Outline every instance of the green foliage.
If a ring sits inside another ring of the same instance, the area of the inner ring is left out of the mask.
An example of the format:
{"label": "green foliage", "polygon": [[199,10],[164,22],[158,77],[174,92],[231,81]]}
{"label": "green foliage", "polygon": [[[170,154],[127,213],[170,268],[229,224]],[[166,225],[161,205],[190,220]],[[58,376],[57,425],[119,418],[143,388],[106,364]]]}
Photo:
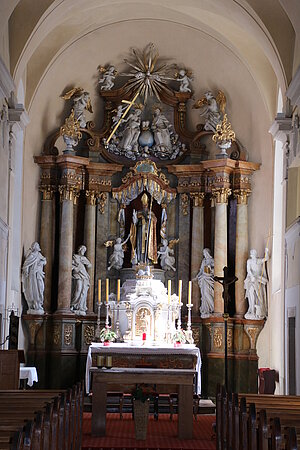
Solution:
{"label": "green foliage", "polygon": [[106,327],[102,329],[100,333],[100,338],[101,342],[103,342],[107,341],[111,342],[115,341],[115,340],[117,336],[115,332],[111,330],[111,327]]}
{"label": "green foliage", "polygon": [[155,391],[154,386],[149,385],[145,384],[136,384],[136,386],[134,390],[132,392],[133,399],[138,400],[139,400],[144,403],[146,401],[154,396],[156,392]]}

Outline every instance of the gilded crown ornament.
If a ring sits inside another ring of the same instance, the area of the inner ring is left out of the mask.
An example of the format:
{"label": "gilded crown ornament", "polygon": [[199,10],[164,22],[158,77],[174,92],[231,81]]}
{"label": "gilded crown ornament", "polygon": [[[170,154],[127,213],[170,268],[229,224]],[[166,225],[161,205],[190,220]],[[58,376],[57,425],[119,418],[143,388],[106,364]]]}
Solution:
{"label": "gilded crown ornament", "polygon": [[227,114],[224,114],[224,116],[222,122],[216,126],[216,131],[212,137],[212,139],[217,145],[221,150],[220,154],[216,155],[217,158],[227,158],[228,156],[226,150],[231,147],[232,141],[235,141],[235,132],[232,130],[231,125],[227,118]]}

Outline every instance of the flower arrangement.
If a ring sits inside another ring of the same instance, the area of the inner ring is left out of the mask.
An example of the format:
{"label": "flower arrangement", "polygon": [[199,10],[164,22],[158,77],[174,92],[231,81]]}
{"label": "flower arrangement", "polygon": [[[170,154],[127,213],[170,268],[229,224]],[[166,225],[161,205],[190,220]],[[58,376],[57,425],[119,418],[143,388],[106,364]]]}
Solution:
{"label": "flower arrangement", "polygon": [[100,333],[100,338],[101,342],[112,342],[116,340],[117,336],[115,332],[111,330],[111,327],[107,326],[101,330]]}
{"label": "flower arrangement", "polygon": [[145,384],[136,384],[136,385],[133,391],[132,390],[132,395],[134,400],[138,400],[144,403],[148,400],[155,395],[155,390],[153,386]]}
{"label": "flower arrangement", "polygon": [[176,343],[181,343],[181,344],[186,342],[187,338],[186,339],[186,334],[184,330],[180,329],[181,330],[176,330],[176,331],[173,335],[173,342]]}

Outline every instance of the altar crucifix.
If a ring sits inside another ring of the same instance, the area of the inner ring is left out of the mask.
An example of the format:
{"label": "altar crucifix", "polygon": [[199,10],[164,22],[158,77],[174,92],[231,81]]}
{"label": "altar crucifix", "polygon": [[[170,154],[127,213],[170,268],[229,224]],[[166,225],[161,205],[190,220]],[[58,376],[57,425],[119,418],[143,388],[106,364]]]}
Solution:
{"label": "altar crucifix", "polygon": [[223,314],[224,322],[224,331],[225,337],[224,335],[225,365],[225,383],[226,389],[228,392],[228,367],[227,362],[228,364],[227,357],[227,322],[229,317],[228,308],[229,298],[229,293],[228,289],[231,284],[235,283],[239,279],[235,276],[230,276],[228,272],[228,267],[225,266],[223,269],[224,276],[222,277],[218,276],[214,276],[214,280],[222,285],[223,289],[223,293],[222,294],[224,302],[224,310]]}

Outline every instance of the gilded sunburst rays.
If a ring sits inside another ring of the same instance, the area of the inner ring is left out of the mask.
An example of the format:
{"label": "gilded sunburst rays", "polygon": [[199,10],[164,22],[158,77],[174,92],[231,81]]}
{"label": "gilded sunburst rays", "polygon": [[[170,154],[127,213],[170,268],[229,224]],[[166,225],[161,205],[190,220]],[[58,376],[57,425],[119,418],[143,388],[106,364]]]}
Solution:
{"label": "gilded sunburst rays", "polygon": [[171,94],[171,91],[166,84],[167,80],[174,80],[175,78],[171,76],[176,68],[176,64],[158,64],[159,56],[158,52],[153,44],[151,43],[142,51],[132,48],[133,60],[124,59],[125,63],[129,65],[131,68],[130,72],[120,73],[121,76],[131,77],[126,84],[125,87],[127,91],[131,90],[135,93],[138,92],[144,99],[144,103],[145,105],[149,96],[155,96],[160,102],[160,93],[165,92]]}

